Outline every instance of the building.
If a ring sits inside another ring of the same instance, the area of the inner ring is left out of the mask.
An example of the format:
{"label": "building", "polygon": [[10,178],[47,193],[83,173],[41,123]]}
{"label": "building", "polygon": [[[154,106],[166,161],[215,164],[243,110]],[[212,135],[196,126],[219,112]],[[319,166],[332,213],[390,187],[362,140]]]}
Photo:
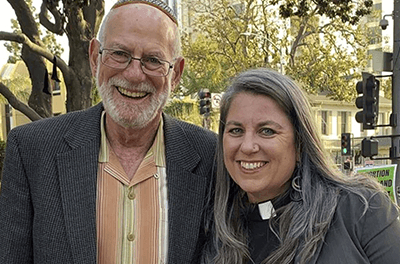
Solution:
{"label": "building", "polygon": [[[356,122],[355,117],[356,113],[361,110],[356,107],[354,102],[347,102],[331,100],[324,93],[317,95],[308,95],[309,101],[312,107],[313,112],[317,125],[317,129],[321,136],[325,148],[329,153],[338,167],[341,167],[345,158],[341,156],[341,133],[352,133],[352,140],[353,160],[355,166],[364,166],[365,160],[361,155],[361,142],[364,137],[376,135],[390,135],[392,131],[391,127],[380,127],[374,130],[362,130],[362,124]],[[380,96],[378,124],[389,124],[391,111],[391,102],[392,101]],[[379,139],[379,157],[389,156],[390,139]],[[385,164],[390,163],[390,160],[378,160],[374,164]]]}
{"label": "building", "polygon": [[[30,92],[31,86],[28,69],[23,61],[18,61],[14,64],[7,63],[0,69],[0,81],[12,88],[13,91],[19,99],[26,103]],[[0,101],[0,140],[5,141],[10,130],[15,127],[30,122],[28,118],[18,110],[12,108],[4,97]],[[58,75],[61,80],[60,84],[49,78],[52,94],[52,103],[53,115],[58,115],[66,112],[65,102],[66,100],[66,91],[61,72]],[[51,76],[52,66],[51,62],[47,62],[47,67],[49,71],[49,76]],[[18,94],[23,94],[24,96],[18,96]]]}

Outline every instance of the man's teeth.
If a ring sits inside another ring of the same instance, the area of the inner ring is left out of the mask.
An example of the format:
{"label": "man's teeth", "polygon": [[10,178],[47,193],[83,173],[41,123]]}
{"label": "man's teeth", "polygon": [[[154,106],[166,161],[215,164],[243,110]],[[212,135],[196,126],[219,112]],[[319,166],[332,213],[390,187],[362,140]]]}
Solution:
{"label": "man's teeth", "polygon": [[267,163],[265,162],[257,162],[253,163],[247,162],[240,162],[241,167],[245,169],[256,169],[261,167]]}
{"label": "man's teeth", "polygon": [[122,94],[126,96],[136,98],[140,98],[146,96],[147,93],[145,92],[135,92],[129,91],[123,88],[119,87],[117,87],[118,91]]}

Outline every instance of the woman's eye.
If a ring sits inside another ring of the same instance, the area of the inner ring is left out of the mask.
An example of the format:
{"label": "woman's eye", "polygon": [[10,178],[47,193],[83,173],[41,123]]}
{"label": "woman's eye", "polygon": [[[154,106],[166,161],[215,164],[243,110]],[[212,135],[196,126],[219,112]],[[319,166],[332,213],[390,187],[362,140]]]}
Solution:
{"label": "woman's eye", "polygon": [[243,133],[243,130],[240,128],[232,128],[228,130],[228,133],[232,135],[239,135]]}
{"label": "woman's eye", "polygon": [[260,134],[267,136],[271,136],[271,135],[275,134],[275,131],[269,128],[261,128],[260,130]]}

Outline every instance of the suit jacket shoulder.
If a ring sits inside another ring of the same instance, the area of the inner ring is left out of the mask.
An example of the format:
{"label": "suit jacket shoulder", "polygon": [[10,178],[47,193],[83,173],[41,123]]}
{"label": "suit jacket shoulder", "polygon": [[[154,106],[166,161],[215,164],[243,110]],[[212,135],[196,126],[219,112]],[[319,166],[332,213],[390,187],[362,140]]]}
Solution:
{"label": "suit jacket shoulder", "polygon": [[170,157],[176,159],[182,159],[181,162],[186,164],[188,158],[192,159],[194,158],[192,154],[195,153],[199,155],[199,157],[203,158],[203,162],[207,162],[207,166],[211,166],[215,159],[214,155],[216,150],[217,138],[215,133],[211,131],[189,123],[175,119],[167,115],[164,115],[165,124],[164,128],[167,159]]}
{"label": "suit jacket shoulder", "polygon": [[376,264],[385,263],[395,263],[399,261],[400,257],[400,223],[398,218],[399,213],[396,207],[385,194],[365,190],[363,191],[364,201],[359,194],[342,191],[336,211],[330,227],[327,233],[316,262],[311,263],[337,263],[343,264],[360,263],[372,263]]}
{"label": "suit jacket shoulder", "polygon": [[168,255],[168,263],[193,263],[193,257],[199,245],[200,238],[202,231],[202,216],[210,189],[212,185],[214,159],[216,147],[216,135],[212,132],[191,124],[177,120],[164,114],[165,149],[166,149],[168,197],[169,242]]}
{"label": "suit jacket shoulder", "polygon": [[11,130],[9,136],[18,138],[20,140],[26,140],[31,141],[31,144],[36,144],[38,145],[42,143],[46,146],[52,142],[60,143],[63,137],[67,139],[77,138],[71,141],[72,146],[77,146],[74,144],[79,144],[84,142],[78,142],[81,140],[91,140],[100,136],[100,116],[103,108],[101,103],[86,110],[72,112],[59,116],[40,120],[17,127]]}

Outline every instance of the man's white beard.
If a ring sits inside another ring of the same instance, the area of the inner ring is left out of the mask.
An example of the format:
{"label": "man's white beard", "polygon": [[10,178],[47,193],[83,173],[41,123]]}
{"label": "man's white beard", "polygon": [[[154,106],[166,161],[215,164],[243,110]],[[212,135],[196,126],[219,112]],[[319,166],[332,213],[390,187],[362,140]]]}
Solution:
{"label": "man's white beard", "polygon": [[[114,77],[110,78],[107,83],[105,82],[100,86],[98,82],[98,75],[97,78],[97,84],[101,98],[102,98],[104,107],[106,111],[116,123],[124,127],[144,128],[149,122],[153,120],[163,107],[168,99],[170,88],[164,91],[156,97],[155,96],[157,89],[152,85],[148,83],[141,83],[138,85],[133,85],[127,81]],[[119,101],[113,98],[113,93],[118,92],[114,86],[121,87],[131,91],[140,92],[147,92],[153,94],[148,105],[142,106]]]}

